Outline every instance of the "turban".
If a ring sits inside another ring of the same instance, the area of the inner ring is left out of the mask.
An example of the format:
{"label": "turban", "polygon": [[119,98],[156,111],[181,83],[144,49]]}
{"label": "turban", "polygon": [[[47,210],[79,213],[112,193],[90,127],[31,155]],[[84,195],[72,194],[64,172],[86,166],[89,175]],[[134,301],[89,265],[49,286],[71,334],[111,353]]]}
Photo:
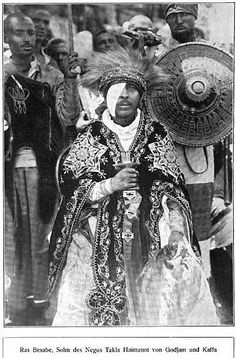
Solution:
{"label": "turban", "polygon": [[145,90],[146,92],[146,83],[143,74],[135,69],[125,65],[120,65],[122,66],[115,67],[107,71],[102,77],[100,84],[100,90],[106,93],[108,88],[113,84],[117,83],[118,82],[130,82],[134,84],[137,88],[141,95]]}
{"label": "turban", "polygon": [[171,3],[173,4],[168,4],[164,6],[164,8],[165,20],[171,14],[181,13],[182,12],[186,12],[192,15],[197,19],[198,13],[198,4],[182,3]]}

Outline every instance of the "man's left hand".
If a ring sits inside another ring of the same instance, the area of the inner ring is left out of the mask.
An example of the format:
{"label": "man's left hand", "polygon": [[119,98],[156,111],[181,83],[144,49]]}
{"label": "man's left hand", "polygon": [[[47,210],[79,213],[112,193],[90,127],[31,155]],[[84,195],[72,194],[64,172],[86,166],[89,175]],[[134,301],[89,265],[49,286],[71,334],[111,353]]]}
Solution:
{"label": "man's left hand", "polygon": [[168,241],[168,251],[171,257],[174,257],[178,249],[179,242],[183,241],[183,235],[182,233],[177,231],[172,231],[170,235]]}

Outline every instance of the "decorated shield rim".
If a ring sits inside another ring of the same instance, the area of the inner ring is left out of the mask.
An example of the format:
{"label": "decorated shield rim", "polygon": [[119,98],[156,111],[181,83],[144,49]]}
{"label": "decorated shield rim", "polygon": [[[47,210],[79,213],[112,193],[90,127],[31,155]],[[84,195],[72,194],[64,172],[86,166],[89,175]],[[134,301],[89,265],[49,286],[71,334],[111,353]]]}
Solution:
{"label": "decorated shield rim", "polygon": [[[233,92],[232,99],[233,103],[232,104],[233,108],[232,113],[232,118],[231,125],[226,133],[222,134],[223,135],[218,134],[214,140],[214,138],[202,139],[203,140],[198,139],[197,142],[192,140],[181,137],[175,134],[175,132],[164,123],[164,120],[160,120],[152,107],[151,102],[148,98],[148,94],[145,99],[147,110],[150,116],[154,116],[155,120],[163,124],[167,129],[172,137],[173,140],[179,144],[191,147],[201,147],[211,145],[216,143],[227,138],[231,134],[233,129],[234,107],[234,100],[233,102],[234,94],[234,85],[232,91]],[[204,47],[211,48],[231,58],[232,62],[228,67],[234,74],[234,64],[233,60],[234,58],[232,54],[212,44],[201,42],[189,42],[182,44],[177,45],[169,50],[160,55],[156,61],[156,65],[160,65],[161,60],[170,55],[171,52],[175,52],[177,48],[182,48],[192,46],[198,46]]]}
{"label": "decorated shield rim", "polygon": [[[229,52],[223,49],[222,49],[216,45],[211,44],[211,43],[196,41],[192,42],[188,42],[180,44],[179,44],[168,50],[162,54],[157,58],[156,62],[157,66],[158,64],[161,60],[172,52],[176,50],[176,48],[187,47],[191,45],[192,46],[198,46],[209,47],[219,51],[231,57],[232,61],[234,58],[234,56]],[[233,65],[233,61],[232,63],[232,67],[234,67]],[[232,70],[233,72],[233,69]]]}

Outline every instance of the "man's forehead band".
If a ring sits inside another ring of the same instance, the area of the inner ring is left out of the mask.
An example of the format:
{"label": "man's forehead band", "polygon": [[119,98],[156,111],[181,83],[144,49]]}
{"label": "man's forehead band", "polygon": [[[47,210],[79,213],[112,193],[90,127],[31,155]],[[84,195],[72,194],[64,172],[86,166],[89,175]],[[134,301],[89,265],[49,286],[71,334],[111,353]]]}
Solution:
{"label": "man's forehead band", "polygon": [[125,82],[130,82],[137,86],[139,91],[141,92],[145,92],[146,90],[146,82],[142,73],[130,67],[123,65],[122,65],[118,67],[115,67],[105,72],[102,77],[100,83],[99,88],[102,92],[106,93],[108,89],[111,85],[115,83],[124,81]]}

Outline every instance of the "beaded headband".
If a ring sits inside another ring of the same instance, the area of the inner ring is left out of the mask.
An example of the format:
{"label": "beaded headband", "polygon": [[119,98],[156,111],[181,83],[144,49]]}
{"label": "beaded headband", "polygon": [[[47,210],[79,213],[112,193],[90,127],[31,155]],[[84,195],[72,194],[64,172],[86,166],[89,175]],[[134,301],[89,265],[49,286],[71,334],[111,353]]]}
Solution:
{"label": "beaded headband", "polygon": [[131,67],[124,65],[120,65],[120,66],[110,69],[106,72],[103,75],[100,82],[99,88],[102,92],[106,93],[108,89],[112,84],[124,81],[125,82],[130,82],[136,85],[140,93],[141,92],[142,93],[146,91],[146,82],[142,73],[137,70],[131,68]]}

